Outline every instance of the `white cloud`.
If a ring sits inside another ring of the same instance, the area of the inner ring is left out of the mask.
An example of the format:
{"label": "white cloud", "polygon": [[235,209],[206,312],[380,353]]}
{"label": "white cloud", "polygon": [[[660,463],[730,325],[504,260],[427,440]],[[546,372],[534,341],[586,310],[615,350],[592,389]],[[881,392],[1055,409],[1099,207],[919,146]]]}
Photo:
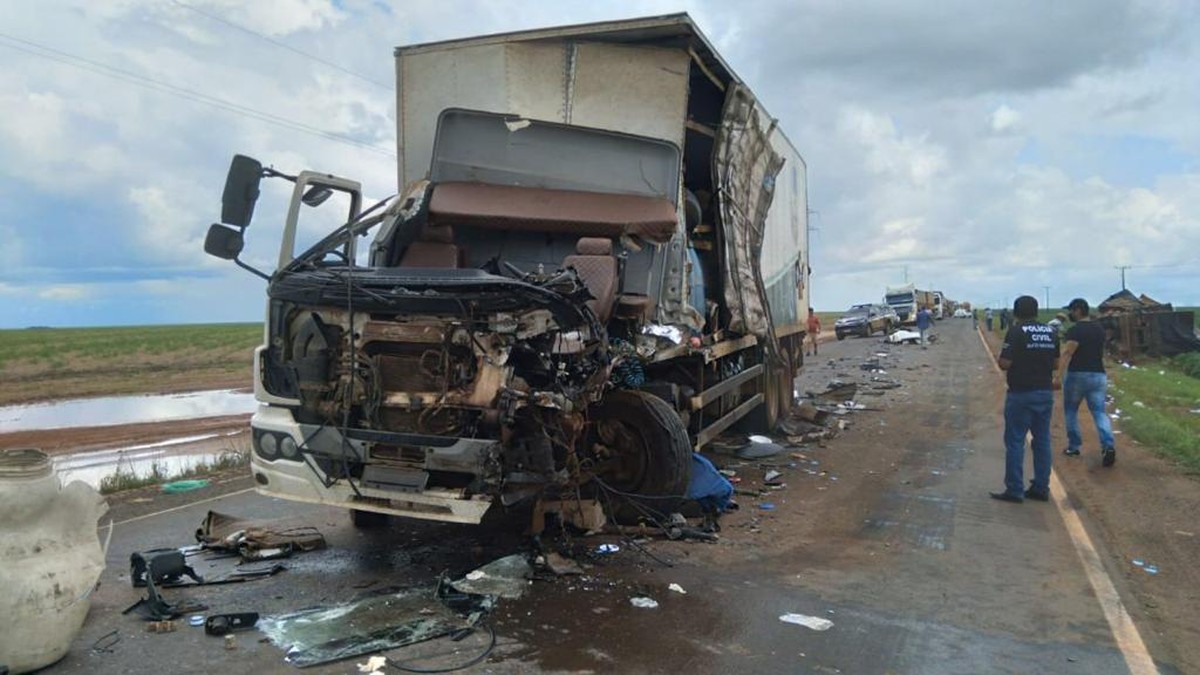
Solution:
{"label": "white cloud", "polygon": [[1001,105],[993,111],[990,117],[990,123],[992,131],[999,133],[1004,133],[1012,131],[1019,123],[1021,119],[1020,113],[1007,105]]}
{"label": "white cloud", "polygon": [[72,302],[82,300],[91,297],[93,293],[92,289],[88,287],[80,285],[61,285],[57,286],[51,286],[43,288],[37,292],[37,296],[41,299],[57,302]]}

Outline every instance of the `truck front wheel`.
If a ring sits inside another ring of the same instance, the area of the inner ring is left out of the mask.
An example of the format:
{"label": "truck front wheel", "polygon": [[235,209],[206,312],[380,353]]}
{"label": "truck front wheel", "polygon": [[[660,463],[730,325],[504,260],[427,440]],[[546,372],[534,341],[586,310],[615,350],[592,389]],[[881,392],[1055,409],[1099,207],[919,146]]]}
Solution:
{"label": "truck front wheel", "polygon": [[584,450],[584,456],[593,458],[597,486],[612,518],[620,522],[635,522],[641,519],[661,519],[678,510],[687,492],[690,476],[692,451],[687,430],[676,411],[662,399],[646,392],[620,390],[609,393],[591,412],[592,429],[587,435],[588,446]]}

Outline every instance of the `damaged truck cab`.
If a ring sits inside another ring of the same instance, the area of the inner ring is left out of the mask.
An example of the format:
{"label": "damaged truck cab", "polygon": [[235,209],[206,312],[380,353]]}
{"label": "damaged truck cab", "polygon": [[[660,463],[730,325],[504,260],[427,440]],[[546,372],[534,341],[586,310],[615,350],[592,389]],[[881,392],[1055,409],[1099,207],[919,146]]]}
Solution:
{"label": "damaged truck cab", "polygon": [[[362,212],[361,188],[354,181],[307,171],[291,177],[239,155],[232,164],[223,199],[222,223],[211,228],[205,250],[238,263],[261,177],[295,182],[276,271],[268,277],[266,338],[256,353],[252,468],[260,493],[351,508],[364,523],[370,513],[476,523],[493,504],[587,498],[603,503],[612,515],[662,512],[687,493],[694,452],[734,425],[767,431],[790,406],[807,311],[805,167],[797,152],[685,14],[479,38],[397,49],[399,194]],[[304,253],[294,254],[298,213],[333,192],[349,196],[348,221]]]}

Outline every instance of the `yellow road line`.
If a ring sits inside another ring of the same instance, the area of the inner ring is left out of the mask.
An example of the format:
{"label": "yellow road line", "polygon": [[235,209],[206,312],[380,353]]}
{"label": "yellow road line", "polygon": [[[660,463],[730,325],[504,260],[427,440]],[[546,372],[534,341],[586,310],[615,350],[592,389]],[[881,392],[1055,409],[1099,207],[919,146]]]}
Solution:
{"label": "yellow road line", "polygon": [[[1068,533],[1119,649],[1129,670],[1132,675],[1157,675],[1159,672],[1136,626],[1124,606],[1119,595],[1074,507],[1070,504],[1065,486],[1052,470],[1049,487],[1052,499]],[[979,336],[996,372],[1001,372],[991,349],[980,330]]]}

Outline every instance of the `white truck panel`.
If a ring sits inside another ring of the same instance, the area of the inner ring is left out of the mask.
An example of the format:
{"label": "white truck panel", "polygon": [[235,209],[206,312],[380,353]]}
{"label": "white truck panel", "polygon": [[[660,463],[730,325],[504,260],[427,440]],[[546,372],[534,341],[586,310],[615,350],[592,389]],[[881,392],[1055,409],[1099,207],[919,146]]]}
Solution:
{"label": "white truck panel", "polygon": [[808,265],[806,167],[803,159],[777,126],[770,135],[771,148],[784,158],[785,163],[775,180],[773,199],[765,221],[764,241],[760,263],[764,283],[767,289],[774,324],[778,330],[800,322],[807,317],[808,298],[807,271],[804,267]]}
{"label": "white truck panel", "polygon": [[[443,49],[431,48],[397,53],[399,188],[424,177],[429,168],[437,117],[446,108],[462,108],[519,115],[535,119],[594,127],[667,140],[682,148],[688,89],[688,55],[681,50],[591,43],[514,43],[510,44],[450,45]],[[612,82],[621,81],[622,87],[614,88]]]}

